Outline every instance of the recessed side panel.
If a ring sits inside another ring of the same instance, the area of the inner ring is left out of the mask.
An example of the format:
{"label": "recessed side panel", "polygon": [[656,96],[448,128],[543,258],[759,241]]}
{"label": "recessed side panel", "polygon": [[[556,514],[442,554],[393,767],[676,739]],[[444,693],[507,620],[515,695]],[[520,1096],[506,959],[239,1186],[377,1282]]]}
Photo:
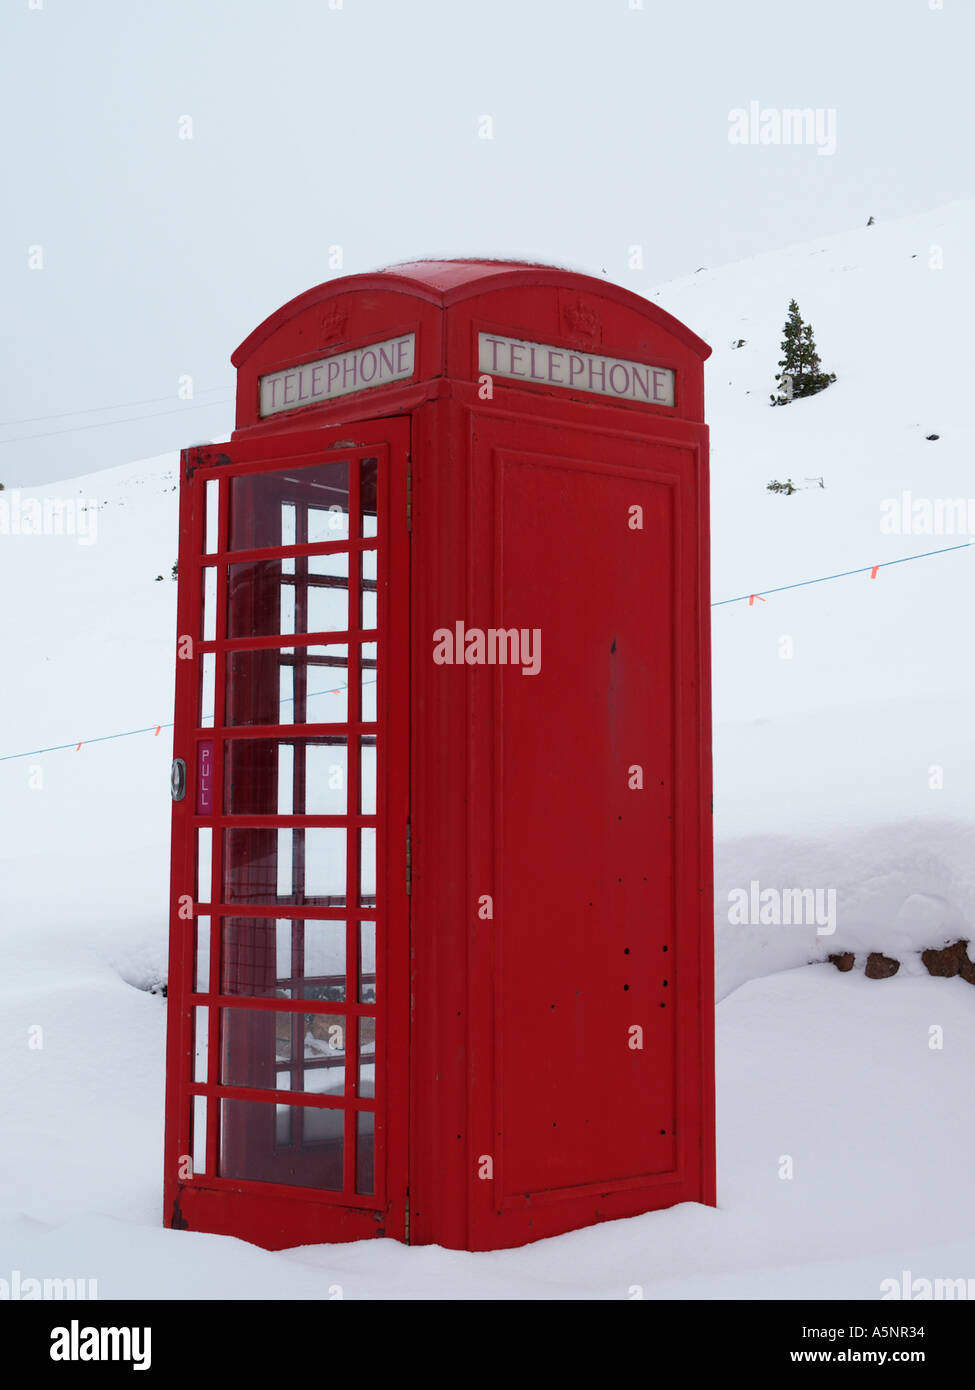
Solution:
{"label": "recessed side panel", "polygon": [[469,1002],[470,1128],[469,1245],[476,1250],[517,1245],[573,1228],[694,1200],[712,1201],[710,860],[703,831],[710,792],[706,754],[706,575],[701,552],[702,439],[671,430],[647,437],[500,414],[473,421],[471,588],[463,638],[469,705],[469,899],[477,914],[471,938]]}
{"label": "recessed side panel", "polygon": [[497,667],[497,1019],[503,1047],[496,1071],[501,1132],[501,1199],[670,1171],[675,1167],[674,954],[674,486],[598,465],[500,452],[495,461],[499,532],[497,620],[509,647],[517,633],[518,661]]}

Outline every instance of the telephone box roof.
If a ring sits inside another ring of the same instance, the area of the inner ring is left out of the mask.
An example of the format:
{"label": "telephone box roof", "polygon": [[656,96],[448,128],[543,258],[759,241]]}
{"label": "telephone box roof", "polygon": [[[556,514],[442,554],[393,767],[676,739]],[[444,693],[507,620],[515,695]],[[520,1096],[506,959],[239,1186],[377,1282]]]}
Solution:
{"label": "telephone box roof", "polygon": [[254,329],[232,354],[231,361],[236,366],[248,358],[259,345],[291,318],[314,305],[342,295],[380,290],[402,294],[447,308],[474,295],[524,286],[572,289],[615,302],[636,311],[686,345],[704,361],[712,354],[710,346],[666,311],[641,296],[608,281],[549,264],[485,259],[428,260],[400,263],[372,272],[340,277],[311,288],[284,304]]}

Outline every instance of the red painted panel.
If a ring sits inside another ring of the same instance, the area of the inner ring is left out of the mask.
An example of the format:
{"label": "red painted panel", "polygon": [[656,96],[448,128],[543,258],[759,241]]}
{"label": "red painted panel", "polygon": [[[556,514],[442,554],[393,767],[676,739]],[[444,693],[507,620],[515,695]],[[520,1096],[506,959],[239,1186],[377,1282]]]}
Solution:
{"label": "red painted panel", "polygon": [[[701,478],[699,439],[646,439],[539,419],[481,408],[472,421],[472,588],[467,628],[537,631],[541,655],[538,674],[523,674],[521,665],[471,666],[463,671],[469,702],[470,865],[469,903],[491,895],[494,917],[471,930],[469,1214],[467,1240],[472,1249],[519,1243],[587,1223],[688,1199],[712,1200],[705,1174],[712,1073],[707,1041],[709,1000],[710,864],[699,829],[710,811],[708,770],[699,746],[710,714],[703,694],[699,618],[703,558],[695,535]],[[493,1161],[490,1181],[481,1176],[485,1155]]]}
{"label": "red painted panel", "polygon": [[[674,1019],[672,977],[674,930],[674,592],[672,484],[544,455],[496,452],[493,460],[499,510],[496,545],[500,593],[494,620],[503,628],[535,633],[537,675],[513,665],[497,669],[496,849],[497,1027],[504,1046],[495,1073],[501,1124],[500,1181],[504,1196],[668,1171],[674,1167]],[[641,530],[628,525],[635,506],[641,508]]]}

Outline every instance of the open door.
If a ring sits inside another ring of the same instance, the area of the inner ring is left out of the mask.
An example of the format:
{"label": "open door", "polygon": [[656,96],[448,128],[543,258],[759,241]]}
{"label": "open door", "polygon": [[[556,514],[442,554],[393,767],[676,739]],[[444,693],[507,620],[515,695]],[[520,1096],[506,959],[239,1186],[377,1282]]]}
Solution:
{"label": "open door", "polygon": [[169,1017],[165,1222],[238,1236],[269,1248],[380,1235],[406,1238],[409,923],[407,887],[409,678],[408,419],[397,418],[185,451],[182,460]]}

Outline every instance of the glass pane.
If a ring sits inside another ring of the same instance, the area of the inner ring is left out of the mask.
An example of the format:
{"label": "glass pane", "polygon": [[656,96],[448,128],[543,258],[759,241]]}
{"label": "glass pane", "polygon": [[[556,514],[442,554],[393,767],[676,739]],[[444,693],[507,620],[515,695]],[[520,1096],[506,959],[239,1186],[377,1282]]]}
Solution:
{"label": "glass pane", "polygon": [[358,1112],[357,1117],[356,1171],[356,1191],[361,1194],[373,1194],[375,1190],[374,1183],[374,1126],[375,1118],[373,1112]]}
{"label": "glass pane", "polygon": [[307,508],[307,544],[323,544],[347,541],[349,534],[349,522],[347,510],[348,499],[346,495],[343,507],[335,503],[327,509]]}
{"label": "glass pane", "polygon": [[299,600],[306,595],[306,611],[302,613],[299,601],[298,618],[302,624],[295,629],[301,632],[327,632],[347,630],[349,623],[348,567],[349,559],[348,554],[344,553],[331,557],[333,574],[308,579],[307,586],[301,586],[298,591]]}
{"label": "glass pane", "polygon": [[304,1122],[304,1139],[310,1145],[324,1145],[326,1154],[334,1160],[329,1170],[329,1181],[318,1184],[327,1190],[342,1190],[342,1168],[344,1144],[344,1110],[305,1107],[301,1112]]}
{"label": "glass pane", "polygon": [[361,677],[362,695],[361,718],[363,722],[375,722],[377,717],[377,644],[373,642],[362,643],[361,654]]}
{"label": "glass pane", "polygon": [[205,501],[205,535],[204,548],[206,554],[215,554],[218,550],[218,543],[219,531],[218,527],[219,485],[219,478],[210,478],[206,480]]}
{"label": "glass pane", "polygon": [[205,1097],[195,1096],[192,1101],[192,1164],[194,1174],[204,1174],[206,1170],[206,1111],[207,1103]]}
{"label": "glass pane", "polygon": [[309,920],[304,923],[303,944],[303,972],[301,997],[344,1002],[346,995],[345,983],[346,967],[346,925],[344,921],[321,920]]}
{"label": "glass pane", "polygon": [[348,462],[339,460],[296,469],[232,477],[230,481],[230,549],[252,549],[341,540],[348,535]]}
{"label": "glass pane", "polygon": [[221,1011],[221,1057],[220,1084],[272,1089],[278,1089],[278,1073],[282,1065],[292,1061],[295,1050],[293,1033],[301,1028],[302,1015],[285,1012],[226,1008]]}
{"label": "glass pane", "polygon": [[322,1094],[342,1096],[345,1088],[346,1022],[344,1016],[321,1014],[305,1015],[304,1065],[298,1069],[295,1089]]}
{"label": "glass pane", "polygon": [[[283,583],[280,593],[279,625],[277,631],[283,634],[293,635],[296,631],[297,616],[296,607],[296,587],[294,583]],[[288,562],[282,561],[282,573],[284,573],[284,567]]]}
{"label": "glass pane", "polygon": [[207,641],[213,641],[216,637],[216,610],[217,588],[217,573],[214,567],[206,567],[203,574],[203,602],[202,625],[202,640]]}
{"label": "glass pane", "polygon": [[287,1089],[342,1096],[345,1088],[345,1048],[346,1019],[339,1015],[232,1008],[222,1009],[221,1084],[271,1089]]}
{"label": "glass pane", "polygon": [[278,832],[272,829],[247,828],[224,831],[224,901],[228,903],[243,902],[274,903],[278,896]]}
{"label": "glass pane", "polygon": [[[280,559],[231,565],[227,567],[228,604],[227,623],[227,635],[232,638],[259,635],[272,635],[282,631],[281,611],[282,581],[282,567]],[[292,590],[291,582],[286,586]]]}
{"label": "glass pane", "polygon": [[359,924],[359,940],[360,944],[359,963],[359,1002],[368,1004],[375,1003],[377,998],[376,950],[376,923],[371,921],[364,921]]}
{"label": "glass pane", "polygon": [[[297,544],[297,509],[294,503],[284,503],[281,508],[281,546],[289,546]],[[292,559],[285,572],[294,573],[294,563]]]}
{"label": "glass pane", "polygon": [[210,919],[207,915],[196,919],[196,954],[195,977],[195,992],[200,994],[209,993],[210,947]]}
{"label": "glass pane", "polygon": [[308,556],[303,562],[307,567],[307,574],[313,577],[330,576],[343,576],[347,574],[348,552],[342,551],[326,554]]}
{"label": "glass pane", "polygon": [[[279,760],[280,746],[276,740],[264,739],[233,739],[224,743],[225,810],[227,814],[287,814],[279,811]],[[290,795],[292,788],[286,784],[286,791]]]}
{"label": "glass pane", "polygon": [[219,1171],[221,1176],[337,1191],[342,1191],[344,1156],[344,1113],[342,1109],[289,1106],[234,1099],[221,1101],[221,1118]]}
{"label": "glass pane", "polygon": [[[291,929],[295,924],[285,921],[276,922],[278,928],[275,955],[276,968],[279,980],[286,980],[291,976],[293,955],[293,933]],[[284,989],[281,994],[289,994],[290,990]]]}
{"label": "glass pane", "polygon": [[227,725],[232,726],[346,722],[348,707],[348,648],[344,643],[262,651],[239,651],[227,657]]}
{"label": "glass pane", "polygon": [[249,827],[224,831],[224,901],[231,904],[247,902],[263,904],[313,902],[322,907],[344,906],[346,890],[346,833],[343,828],[285,829]]}
{"label": "glass pane", "polygon": [[359,1023],[359,1096],[365,1098],[373,1098],[375,1094],[375,1069],[376,1047],[375,1043],[376,1021],[374,1017],[361,1017]]}
{"label": "glass pane", "polygon": [[295,924],[286,919],[254,918],[224,918],[221,930],[221,993],[228,995],[288,998],[292,993],[292,928]]}
{"label": "glass pane", "polygon": [[373,734],[361,737],[360,746],[360,810],[362,814],[371,815],[376,814],[377,759],[376,738]]}
{"label": "glass pane", "polygon": [[345,1002],[346,953],[344,921],[252,918],[225,918],[222,925],[221,992],[227,995],[310,999]]}
{"label": "glass pane", "polygon": [[234,564],[227,566],[228,582],[227,636],[237,638],[343,631],[348,628],[348,553],[330,557],[332,574],[308,575],[300,563],[296,564],[297,574],[284,574],[281,560],[272,559]]}
{"label": "glass pane", "polygon": [[360,888],[359,901],[361,905],[374,906],[376,901],[376,828],[363,828],[360,833]]}
{"label": "glass pane", "polygon": [[305,893],[308,898],[323,898],[328,900],[323,905],[337,906],[344,905],[346,894],[346,831],[341,828],[317,828],[305,831]]}
{"label": "glass pane", "polygon": [[332,723],[342,723],[348,718],[348,649],[344,644],[309,648],[310,655],[307,661],[306,686],[306,709],[301,722]]}
{"label": "glass pane", "polygon": [[366,537],[375,537],[378,532],[377,505],[377,459],[362,459],[360,463],[360,492],[361,536]]}
{"label": "glass pane", "polygon": [[293,831],[284,829],[276,831],[277,851],[276,890],[278,897],[287,900],[297,900],[300,890],[296,857],[296,843],[300,846],[303,842],[300,835],[296,837]]}
{"label": "glass pane", "polygon": [[215,700],[215,671],[216,657],[215,653],[211,652],[202,655],[199,713],[199,728],[209,728],[214,726]]}
{"label": "glass pane", "polygon": [[209,902],[211,897],[212,851],[212,828],[199,828],[197,834],[197,889],[196,898],[197,902]]}
{"label": "glass pane", "polygon": [[193,1077],[194,1083],[206,1084],[208,1078],[208,1031],[209,1009],[205,1006],[195,1006],[194,1011],[194,1066]]}
{"label": "glass pane", "polygon": [[288,1145],[292,1142],[293,1128],[291,1117],[292,1113],[291,1107],[278,1103],[275,1108],[275,1136],[278,1144]]}
{"label": "glass pane", "polygon": [[370,552],[362,556],[361,599],[361,627],[365,630],[375,630],[378,625],[376,579],[368,577],[367,571],[369,567],[368,557],[371,553],[374,561],[374,553]]}
{"label": "glass pane", "polygon": [[345,737],[337,736],[312,740],[232,739],[224,744],[226,814],[253,815],[345,815],[348,804],[348,749]]}
{"label": "glass pane", "polygon": [[298,814],[344,815],[348,808],[348,749],[345,739],[336,738],[325,742],[316,742],[298,746],[299,755],[303,750],[305,758],[304,779],[304,810],[298,809]]}
{"label": "glass pane", "polygon": [[301,722],[296,712],[298,708],[296,693],[296,674],[293,665],[282,662],[279,668],[280,722],[284,724]]}
{"label": "glass pane", "polygon": [[295,792],[295,744],[282,743],[277,746],[277,783],[276,812],[280,815],[294,814]]}

